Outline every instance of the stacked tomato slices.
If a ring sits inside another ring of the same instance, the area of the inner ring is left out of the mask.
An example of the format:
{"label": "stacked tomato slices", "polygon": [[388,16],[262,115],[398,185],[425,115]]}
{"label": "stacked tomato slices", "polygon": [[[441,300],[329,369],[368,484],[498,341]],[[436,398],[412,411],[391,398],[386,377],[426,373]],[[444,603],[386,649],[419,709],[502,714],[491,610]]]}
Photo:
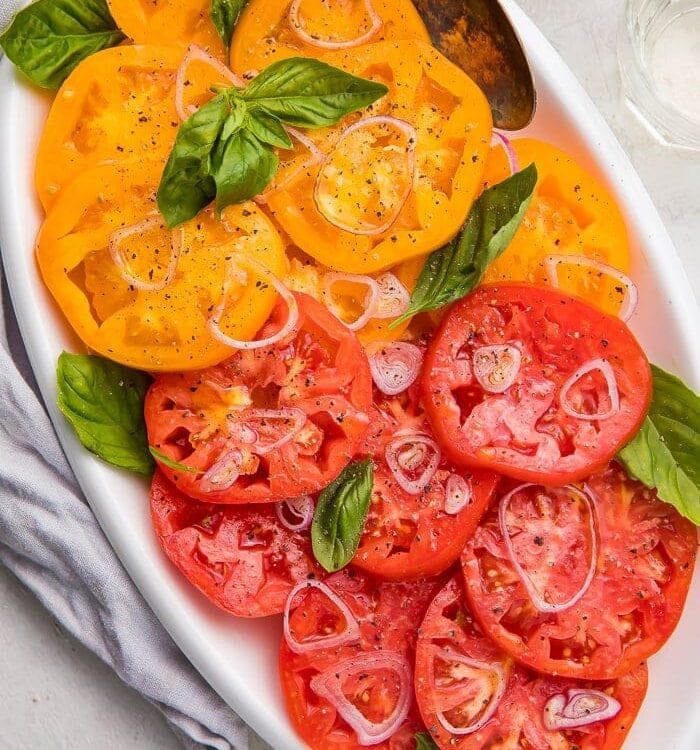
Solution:
{"label": "stacked tomato slices", "polygon": [[[647,677],[645,660],[662,646],[677,623],[690,582],[697,545],[695,527],[610,461],[637,430],[649,404],[651,383],[648,361],[624,322],[557,290],[515,283],[482,286],[448,310],[440,326],[411,341],[369,347],[369,360],[356,336],[318,301],[296,293],[297,328],[270,346],[244,351],[210,370],[157,377],[147,396],[146,415],[151,443],[167,458],[155,477],[150,498],[154,524],[164,550],[185,576],[217,605],[237,616],[256,617],[284,613],[279,669],[290,716],[301,736],[313,749],[376,747],[409,750],[429,740],[442,749],[524,748],[606,750],[620,747],[643,700]],[[316,497],[350,462],[369,458],[373,466],[371,497],[358,547],[348,567],[330,574],[313,558],[310,531]]]}

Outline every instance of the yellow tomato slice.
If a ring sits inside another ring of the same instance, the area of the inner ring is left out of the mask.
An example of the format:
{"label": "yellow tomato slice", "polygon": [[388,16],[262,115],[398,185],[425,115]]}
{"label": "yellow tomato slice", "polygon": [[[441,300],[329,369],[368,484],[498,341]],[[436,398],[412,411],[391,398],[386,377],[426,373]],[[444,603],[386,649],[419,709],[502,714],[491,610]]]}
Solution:
{"label": "yellow tomato slice", "polygon": [[[267,204],[291,241],[321,264],[338,271],[361,274],[374,273],[411,258],[427,254],[451,239],[461,226],[481,185],[491,134],[491,113],[486,99],[471,79],[433,48],[417,41],[384,42],[338,53],[328,61],[356,75],[387,83],[389,93],[363,113],[352,115],[333,128],[304,133],[325,156],[325,162],[310,158],[307,146],[297,146],[296,157],[278,171],[275,188],[266,195]],[[398,119],[401,129],[385,124]],[[403,128],[410,128],[415,134],[408,139]]]}
{"label": "yellow tomato slice", "polygon": [[225,47],[211,20],[211,0],[108,0],[109,9],[119,28],[137,44],[148,44],[186,46],[192,43],[200,46],[219,59],[225,59]]}
{"label": "yellow tomato slice", "polygon": [[283,277],[287,266],[283,243],[271,222],[253,202],[226,208],[220,220],[208,209],[172,232],[166,229],[156,212],[154,196],[158,170],[153,164],[137,163],[98,166],[83,173],[63,192],[46,219],[38,238],[37,257],[44,281],[74,330],[90,349],[126,365],[152,371],[187,370],[209,366],[225,359],[233,352],[210,335],[207,322],[223,299],[225,279],[234,279],[225,300],[219,327],[229,338],[252,339],[268,317],[278,297],[268,283],[257,284],[253,274],[237,283],[231,273],[230,259],[240,254],[264,264],[275,276]]}
{"label": "yellow tomato slice", "polygon": [[[421,19],[410,0],[301,0],[295,3],[288,0],[251,0],[241,17],[234,32],[231,49],[231,67],[238,73],[262,69],[277,60],[298,55],[323,59],[334,52],[322,44],[324,40],[343,44],[355,39],[362,39],[364,43],[413,39],[429,43],[430,38]],[[312,42],[314,37],[321,42]]]}
{"label": "yellow tomato slice", "polygon": [[[539,178],[535,194],[521,226],[507,250],[490,266],[485,275],[484,283],[514,280],[543,284],[550,282],[545,260],[550,256],[583,256],[627,273],[629,266],[629,244],[624,220],[614,199],[606,187],[566,153],[549,144],[533,139],[517,139],[512,142],[521,168],[533,162],[537,165]],[[556,270],[558,286],[565,292],[584,298],[607,312],[618,313],[626,293],[618,280],[597,270],[574,262],[560,262]],[[509,168],[503,147],[496,146],[491,150],[483,180],[488,187],[508,177]]]}

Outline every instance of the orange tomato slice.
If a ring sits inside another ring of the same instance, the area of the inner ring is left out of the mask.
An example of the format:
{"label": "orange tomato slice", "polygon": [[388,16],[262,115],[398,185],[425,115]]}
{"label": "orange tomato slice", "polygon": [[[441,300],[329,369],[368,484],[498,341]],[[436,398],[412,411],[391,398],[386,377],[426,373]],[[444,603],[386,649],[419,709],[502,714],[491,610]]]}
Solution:
{"label": "orange tomato slice", "polygon": [[[287,265],[283,242],[271,222],[253,202],[227,207],[220,220],[208,209],[172,232],[166,230],[155,208],[156,166],[142,162],[99,166],[83,173],[63,192],[44,222],[38,239],[37,256],[43,279],[74,330],[89,348],[109,358],[129,366],[152,371],[174,371],[196,369],[219,363],[233,352],[210,335],[207,322],[223,300],[224,304],[219,327],[230,338],[252,339],[270,315],[278,295],[251,272],[243,278],[231,277],[229,262],[237,253],[260,263],[277,276],[284,277]],[[234,279],[227,294],[223,284]]]}

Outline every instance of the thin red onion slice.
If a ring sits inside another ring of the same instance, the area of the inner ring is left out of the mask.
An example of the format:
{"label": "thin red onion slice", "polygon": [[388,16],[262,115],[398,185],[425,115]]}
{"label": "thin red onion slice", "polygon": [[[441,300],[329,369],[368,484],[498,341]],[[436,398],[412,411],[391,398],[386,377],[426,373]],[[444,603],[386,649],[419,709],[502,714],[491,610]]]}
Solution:
{"label": "thin red onion slice", "polygon": [[187,79],[186,75],[190,65],[195,61],[199,61],[215,69],[222,77],[231,82],[234,86],[241,87],[245,85],[243,81],[222,63],[197,45],[191,44],[188,49],[176,74],[175,103],[177,114],[182,121],[186,120],[198,109],[193,105],[185,105],[184,97]]}
{"label": "thin red onion slice", "polygon": [[558,267],[561,263],[587,267],[613,278],[626,288],[623,300],[618,316],[625,322],[631,318],[638,304],[639,294],[638,288],[630,277],[612,266],[592,259],[582,255],[549,255],[543,260],[550,284],[555,288],[559,288]]}
{"label": "thin red onion slice", "polygon": [[445,488],[446,492],[444,509],[447,514],[456,515],[472,501],[472,491],[469,483],[461,475],[453,473],[447,479]]}
{"label": "thin red onion slice", "polygon": [[[411,668],[406,658],[397,653],[378,650],[357,655],[343,661],[339,664],[312,678],[310,685],[314,692],[331,703],[342,718],[350,725],[357,735],[358,743],[363,746],[371,746],[376,745],[391,737],[405,721],[409,711],[413,689]],[[399,694],[393,710],[384,721],[377,723],[371,722],[347,699],[342,690],[342,679],[360,672],[365,673],[386,668],[393,671],[399,676]]]}
{"label": "thin red onion slice", "polygon": [[[261,264],[252,259],[235,253],[229,264],[226,278],[224,282],[221,299],[207,322],[207,328],[212,336],[225,345],[237,349],[251,350],[271,346],[285,339],[296,328],[299,318],[299,312],[297,302],[292,292],[273,274]],[[288,319],[278,332],[271,336],[254,341],[244,341],[231,338],[221,331],[220,326],[231,284],[234,279],[245,284],[249,275],[237,265],[239,262],[251,268],[274,288],[287,305],[288,311]]]}
{"label": "thin red onion slice", "polygon": [[[248,409],[244,416],[246,422],[251,421],[283,421],[290,424],[288,430],[277,440],[271,443],[262,442],[259,437],[253,447],[254,452],[260,455],[265,455],[288,444],[302,430],[308,418],[302,409],[291,407],[292,408],[268,409]],[[248,425],[251,430],[254,429]]]}
{"label": "thin red onion slice", "polygon": [[[284,613],[283,626],[285,641],[292,651],[299,654],[327,648],[333,648],[344,644],[357,642],[360,638],[360,629],[357,620],[345,602],[325,583],[315,580],[307,580],[299,583],[291,591],[286,601]],[[346,623],[345,629],[340,633],[336,633],[330,636],[326,636],[303,643],[295,640],[291,632],[289,621],[292,605],[295,598],[299,593],[310,588],[315,588],[328,598],[339,611],[344,618]]]}
{"label": "thin red onion slice", "polygon": [[465,727],[456,727],[448,721],[443,712],[436,712],[436,717],[446,731],[452,734],[460,736],[472,734],[480,729],[490,721],[496,712],[506,690],[507,682],[504,670],[500,663],[488,663],[470,658],[446,646],[441,652],[441,657],[448,661],[464,664],[473,669],[489,673],[495,681],[495,688],[491,697],[480,718],[472,724]]}
{"label": "thin red onion slice", "polygon": [[[606,420],[620,412],[620,396],[615,374],[609,362],[601,357],[587,361],[580,367],[565,381],[560,390],[559,399],[562,410],[568,415],[577,419],[588,421]],[[606,382],[610,400],[610,407],[607,411],[588,414],[577,411],[568,399],[569,390],[586,374],[597,370],[601,372]]]}
{"label": "thin red onion slice", "polygon": [[[311,497],[307,495],[299,498],[284,500],[275,504],[275,508],[277,516],[281,524],[290,531],[298,532],[307,530],[311,525],[314,513],[314,503]],[[289,516],[299,520],[293,521],[288,520]]]}
{"label": "thin red onion slice", "polygon": [[478,347],[473,354],[473,365],[475,377],[484,390],[491,393],[502,393],[512,386],[519,373],[522,360],[521,350],[516,346],[508,344]]}
{"label": "thin red onion slice", "polygon": [[543,717],[544,725],[548,730],[553,731],[580,728],[600,721],[604,721],[614,718],[622,709],[620,702],[606,693],[595,689],[572,689],[568,690],[566,695],[560,694],[551,697],[545,705]]}
{"label": "thin red onion slice", "polygon": [[519,160],[510,140],[503,134],[494,130],[492,135],[491,146],[500,145],[504,150],[508,160],[511,175],[512,175],[519,171]]}
{"label": "thin red onion slice", "polygon": [[375,279],[379,289],[379,294],[372,317],[378,319],[385,319],[398,317],[406,311],[410,302],[410,293],[397,277],[393,273],[387,272]]}
{"label": "thin red onion slice", "polygon": [[[314,188],[314,199],[317,209],[327,221],[340,229],[356,235],[374,236],[382,233],[389,229],[398,218],[413,188],[416,162],[415,154],[417,139],[417,131],[411,124],[406,121],[390,116],[372,116],[358,120],[343,131],[335,145],[334,150],[339,149],[346,138],[359,129],[380,125],[386,125],[391,126],[403,132],[407,137],[408,145],[406,151],[409,176],[403,193],[397,201],[393,211],[382,224],[371,227],[363,227],[347,224],[343,221],[324,205],[323,198],[320,194],[323,181],[323,168],[318,172]],[[330,160],[333,152],[326,159]]]}
{"label": "thin red onion slice", "polygon": [[591,539],[591,549],[589,565],[586,577],[578,591],[566,601],[556,604],[544,601],[543,597],[534,585],[530,577],[520,564],[516,556],[514,547],[507,527],[506,516],[509,504],[513,496],[524,489],[538,485],[527,483],[518,486],[505,495],[500,501],[499,510],[499,526],[509,559],[524,586],[533,605],[539,612],[553,614],[559,613],[571,608],[581,600],[590,586],[596,572],[598,553],[598,541],[596,515],[596,509],[591,490],[584,484],[584,492],[572,485],[567,485],[561,489],[576,495],[583,500],[589,510],[589,528]]}
{"label": "thin red onion slice", "polygon": [[200,488],[206,492],[224,491],[233,486],[240,476],[240,471],[243,458],[241,451],[234,449],[228,451],[211,466],[202,477],[200,481]]}
{"label": "thin red onion slice", "polygon": [[[357,331],[365,327],[374,314],[379,296],[379,288],[376,280],[369,276],[334,272],[329,272],[323,275],[322,293],[325,305],[351,330]],[[367,286],[367,290],[363,304],[364,309],[361,315],[354,321],[350,323],[344,322],[338,313],[332,294],[334,284],[345,282]]]}
{"label": "thin red onion slice", "polygon": [[370,28],[364,33],[350,40],[342,40],[322,39],[306,31],[300,17],[300,8],[303,0],[294,0],[289,8],[288,19],[291,29],[298,35],[301,40],[310,45],[320,48],[333,50],[346,49],[359,46],[370,40],[379,30],[383,24],[382,19],[376,11],[371,0],[364,0],[365,6],[370,19]]}
{"label": "thin red onion slice", "polygon": [[[417,495],[421,493],[437,471],[441,458],[441,451],[436,441],[426,435],[418,434],[409,434],[396,437],[388,443],[385,449],[385,458],[388,466],[397,482],[403,490],[412,495]],[[416,470],[425,462],[425,468],[417,479],[411,479],[406,472]]]}
{"label": "thin red onion slice", "polygon": [[118,270],[121,277],[130,285],[140,291],[158,291],[167,287],[174,279],[183,241],[182,237],[183,229],[174,230],[171,234],[171,251],[167,269],[164,278],[157,282],[147,282],[131,273],[128,262],[121,249],[121,245],[126,239],[154,228],[163,227],[163,219],[159,216],[151,216],[138,223],[118,230],[112,233],[109,238],[109,249],[111,257]]}
{"label": "thin red onion slice", "polygon": [[403,392],[414,383],[420,372],[423,356],[421,349],[411,343],[398,341],[399,342],[376,342],[370,345],[367,350],[371,373],[375,384],[382,393],[392,396]]}

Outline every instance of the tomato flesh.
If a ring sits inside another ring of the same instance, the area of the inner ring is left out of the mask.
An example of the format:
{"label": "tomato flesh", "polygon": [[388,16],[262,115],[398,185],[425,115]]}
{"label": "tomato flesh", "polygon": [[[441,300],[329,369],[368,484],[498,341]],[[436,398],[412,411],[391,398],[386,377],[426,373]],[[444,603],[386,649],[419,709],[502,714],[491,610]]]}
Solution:
{"label": "tomato flesh", "polygon": [[[620,468],[613,467],[588,479],[585,485],[594,502],[597,551],[594,577],[581,599],[560,611],[545,611],[535,604],[507,549],[499,519],[499,505],[487,513],[473,539],[466,545],[462,558],[467,599],[485,633],[514,658],[532,668],[545,673],[596,680],[609,679],[625,674],[662,647],[677,625],[690,585],[697,548],[697,533],[694,526],[669,505],[657,499],[654,492],[627,478]],[[553,515],[552,491],[540,486],[533,491],[523,491],[511,504],[505,523],[518,564],[547,601],[565,603],[576,589],[582,588],[591,552],[584,523],[579,518],[557,519],[557,525],[545,520]]]}
{"label": "tomato flesh", "polygon": [[[367,428],[371,396],[371,378],[366,357],[357,338],[324,307],[306,295],[297,294],[300,318],[296,334],[276,345],[249,351],[241,350],[223,364],[196,373],[159,375],[147,394],[145,412],[150,444],[184,468],[162,465],[163,472],[189,496],[213,503],[269,502],[317,492],[334,480],[355,454]],[[269,325],[272,330],[279,330],[280,322],[273,320]],[[279,308],[277,318],[287,314]]]}
{"label": "tomato flesh", "polygon": [[272,506],[248,506],[224,507],[192,500],[180,491],[158,470],[153,479],[150,496],[152,522],[161,546],[168,557],[189,581],[217,606],[239,617],[261,617],[282,612],[289,593],[296,584],[312,576],[320,577],[323,572],[314,560],[308,535],[290,531],[281,524]]}
{"label": "tomato flesh", "polygon": [[[482,286],[450,309],[428,350],[422,377],[424,405],[433,430],[444,451],[457,463],[493,469],[510,477],[557,486],[576,481],[604,467],[620,448],[636,434],[646,414],[651,396],[651,373],[645,354],[625,324],[580,300],[549,289],[519,284]],[[475,356],[504,345],[520,352],[521,362],[513,383],[502,392],[487,390],[475,376]],[[572,414],[563,407],[563,386],[585,365],[596,362],[612,369],[620,406],[615,410],[614,395],[598,367],[580,377],[568,390],[567,405],[576,412]]]}

